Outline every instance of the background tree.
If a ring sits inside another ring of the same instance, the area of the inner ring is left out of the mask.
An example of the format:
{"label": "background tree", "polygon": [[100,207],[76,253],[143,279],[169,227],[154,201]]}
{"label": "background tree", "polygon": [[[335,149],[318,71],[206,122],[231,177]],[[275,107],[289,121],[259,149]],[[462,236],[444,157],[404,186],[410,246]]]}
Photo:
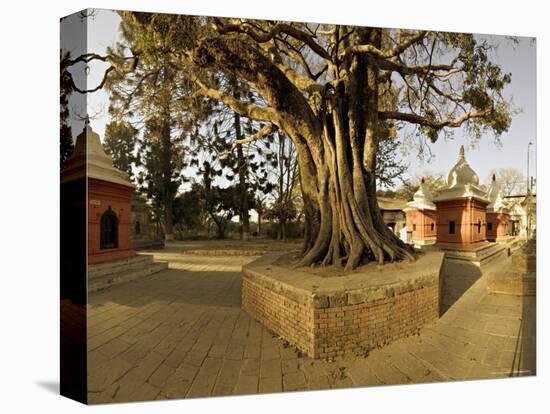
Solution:
{"label": "background tree", "polygon": [[[463,126],[475,140],[489,130],[498,136],[509,128],[511,120],[509,106],[502,96],[502,91],[512,78],[490,59],[491,44],[471,34],[467,34],[235,19],[203,18],[120,12],[125,25],[133,25],[139,33],[132,43],[139,47],[142,38],[153,37],[155,42],[137,50],[142,59],[162,52],[170,56],[179,64],[179,71],[193,79],[194,93],[210,100],[222,102],[240,115],[265,124],[248,140],[258,140],[280,129],[291,138],[296,146],[306,217],[304,255],[298,265],[317,263],[343,265],[349,270],[372,259],[380,263],[414,257],[410,249],[385,226],[376,201],[376,158],[379,148],[381,124],[391,123],[411,125],[418,135],[435,142],[442,131]],[[238,78],[262,99],[253,103],[236,98],[229,84],[220,80]]]}
{"label": "background tree", "polygon": [[286,240],[287,228],[287,223],[297,217],[296,194],[294,190],[298,183],[298,165],[295,147],[291,140],[283,133],[277,132],[275,135],[275,153],[274,168],[272,172],[274,177],[273,200],[271,205],[265,217],[268,219],[277,221],[277,240]]}
{"label": "background tree", "polygon": [[515,168],[499,168],[491,171],[486,181],[487,185],[489,185],[492,179],[492,175],[495,174],[498,181],[501,187],[502,196],[518,195],[526,193],[527,184],[526,182],[527,180],[524,174],[519,170]]}
{"label": "background tree", "polygon": [[[122,122],[130,123],[141,131],[142,137],[138,142],[138,156],[137,163],[140,167],[137,176],[140,190],[146,193],[163,212],[165,239],[173,239],[174,201],[184,178],[181,173],[186,166],[186,142],[198,123],[209,116],[211,110],[204,100],[199,101],[192,96],[189,77],[182,74],[173,57],[164,51],[165,46],[155,38],[152,32],[136,32],[134,26],[123,21],[121,25],[122,41],[109,51],[110,61],[118,63],[104,84],[111,95],[109,112],[114,123]],[[130,73],[116,68],[121,66],[135,50],[147,50]],[[179,41],[186,41],[183,37]]]}
{"label": "background tree", "polygon": [[397,180],[404,184],[405,183],[404,176],[407,171],[409,166],[402,161],[398,156],[401,144],[397,138],[385,137],[379,140],[379,146],[377,154],[377,161],[376,180],[378,188],[393,188],[396,184]]}
{"label": "background tree", "polygon": [[260,127],[257,122],[248,121],[242,122],[240,115],[222,105],[213,105],[211,114],[207,121],[193,135],[196,157],[190,162],[192,166],[200,167],[206,160],[212,176],[213,183],[221,188],[236,185],[238,190],[237,204],[239,220],[241,224],[240,232],[242,239],[248,239],[250,232],[249,211],[253,208],[255,199],[250,199],[250,193],[260,197],[271,191],[272,186],[267,173],[275,163],[274,153],[271,145],[273,141],[273,137],[259,144],[243,139],[243,135],[254,133]]}
{"label": "background tree", "polygon": [[433,196],[436,197],[446,186],[446,181],[443,174],[433,174],[429,172],[425,172],[422,174],[418,174],[405,181],[401,187],[394,192],[394,197],[402,198],[409,201],[413,199],[414,194],[418,189],[423,177],[425,181],[425,185]]}
{"label": "background tree", "polygon": [[259,237],[262,232],[262,221],[267,211],[267,194],[257,194],[255,200],[255,210],[257,214],[257,228],[256,232]]}
{"label": "background tree", "polygon": [[[241,204],[240,186],[237,184],[223,188],[215,184],[215,178],[221,175],[222,170],[214,167],[206,160],[202,165],[200,172],[202,179],[201,186],[196,188],[201,190],[201,198],[204,204],[204,209],[216,227],[217,231],[217,238],[222,239],[226,237],[226,231],[229,223],[233,217],[239,215]],[[248,192],[248,203],[254,208],[254,195]]]}
{"label": "background tree", "polygon": [[134,172],[133,168],[139,164],[139,159],[135,153],[137,149],[138,129],[128,122],[118,122],[114,121],[107,124],[105,134],[103,146],[105,150],[111,157],[113,161],[113,165],[117,168],[127,173],[131,180],[134,180]]}
{"label": "background tree", "polygon": [[148,119],[139,147],[140,160],[139,164],[143,166],[137,177],[140,186],[140,190],[146,193],[156,206],[164,212],[163,217],[166,241],[173,239],[173,226],[174,214],[173,205],[180,186],[183,182],[182,170],[185,166],[184,162],[185,142],[186,136],[172,130],[170,117],[165,113],[157,118]]}
{"label": "background tree", "polygon": [[207,226],[207,220],[205,208],[205,201],[201,196],[203,193],[203,189],[200,184],[195,182],[191,186],[190,190],[182,193],[177,196],[174,201],[174,225],[181,231],[191,231],[196,234]]}
{"label": "background tree", "polygon": [[70,52],[61,53],[61,61],[60,65],[61,69],[60,86],[60,166],[62,170],[65,163],[72,153],[74,148],[72,134],[72,130],[68,122],[69,120],[69,97],[73,91],[72,82],[71,78],[68,76],[69,72],[65,69],[70,61]]}

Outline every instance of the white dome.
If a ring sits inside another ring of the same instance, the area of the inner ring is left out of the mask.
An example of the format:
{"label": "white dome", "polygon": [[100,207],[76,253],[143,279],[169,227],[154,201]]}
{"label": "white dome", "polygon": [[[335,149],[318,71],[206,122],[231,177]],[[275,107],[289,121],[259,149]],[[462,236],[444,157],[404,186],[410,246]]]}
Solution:
{"label": "white dome", "polygon": [[487,193],[487,197],[492,204],[496,200],[500,193],[500,184],[497,182],[495,174],[493,174],[491,183],[489,186]]}
{"label": "white dome", "polygon": [[501,188],[500,183],[496,180],[496,176],[497,175],[493,174],[491,183],[487,192],[487,196],[489,203],[487,207],[487,211],[492,212],[498,212],[496,211],[504,212],[508,211],[505,205],[504,206],[504,201],[501,194]]}
{"label": "white dome", "polygon": [[433,197],[426,185],[424,178],[422,178],[421,182],[418,189],[413,196],[413,200],[407,203],[407,209],[424,209],[435,210],[435,205],[433,202]]}
{"label": "white dome", "polygon": [[459,186],[463,186],[467,184],[473,184],[477,186],[479,183],[479,177],[466,161],[464,154],[464,146],[461,146],[458,161],[448,174],[447,178],[447,182],[448,188],[451,188]]}
{"label": "white dome", "polygon": [[425,183],[425,179],[423,178],[422,178],[418,189],[414,195],[413,196],[414,200],[419,202],[423,201],[427,201],[431,202],[433,198],[433,197],[431,193],[427,187]]}
{"label": "white dome", "polygon": [[78,136],[76,142],[75,147],[71,156],[67,161],[62,173],[61,182],[66,182],[83,177],[92,178],[115,183],[130,187],[135,187],[129,180],[127,173],[114,167],[110,156],[106,154],[102,145],[99,135],[93,131],[87,119],[83,130]]}
{"label": "white dome", "polygon": [[447,179],[447,187],[441,191],[439,195],[433,200],[437,202],[441,201],[468,198],[473,198],[488,203],[487,194],[485,190],[479,188],[479,177],[469,165],[465,159],[463,146],[461,146],[458,161],[448,174]]}

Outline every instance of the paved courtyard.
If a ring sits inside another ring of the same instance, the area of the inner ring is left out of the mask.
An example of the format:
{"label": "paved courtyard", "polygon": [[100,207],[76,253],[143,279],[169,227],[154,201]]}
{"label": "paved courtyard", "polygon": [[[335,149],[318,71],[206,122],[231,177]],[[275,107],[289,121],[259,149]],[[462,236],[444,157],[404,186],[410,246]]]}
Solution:
{"label": "paved courtyard", "polygon": [[174,243],[155,254],[155,258],[171,262],[169,269],[145,278],[90,295],[88,315],[88,382],[90,403],[99,403],[246,394],[439,381],[497,378],[535,374],[535,298],[488,294],[478,268],[446,263],[442,316],[438,321],[424,328],[419,334],[370,352],[367,356],[324,361],[314,360],[301,354],[249,316],[240,308],[241,266],[254,258],[250,256],[204,256],[183,252],[182,244]]}

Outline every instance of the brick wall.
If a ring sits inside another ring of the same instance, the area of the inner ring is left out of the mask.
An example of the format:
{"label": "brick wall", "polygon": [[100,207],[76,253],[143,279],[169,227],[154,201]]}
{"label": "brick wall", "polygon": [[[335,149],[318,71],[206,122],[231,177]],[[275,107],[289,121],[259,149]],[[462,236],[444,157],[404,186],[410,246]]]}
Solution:
{"label": "brick wall", "polygon": [[508,229],[509,215],[505,213],[493,212],[487,212],[486,216],[487,222],[492,224],[490,229],[487,225],[487,238],[490,240],[495,240],[499,238],[504,237],[508,235]]}
{"label": "brick wall", "polygon": [[[115,183],[99,180],[92,178],[88,178],[88,263],[96,263],[124,258],[134,256],[135,252],[131,248],[130,234],[131,232],[131,196],[133,188]],[[101,215],[110,207],[116,214],[119,221],[118,234],[118,247],[110,249],[100,249],[100,229]]]}
{"label": "brick wall", "polygon": [[322,295],[317,299],[314,294],[310,300],[303,300],[303,295],[293,295],[286,289],[272,283],[264,283],[261,279],[250,277],[244,271],[242,290],[242,306],[250,314],[259,321],[311,357],[324,359],[347,354],[364,354],[369,350],[415,333],[427,323],[436,320],[439,316],[440,279],[439,272],[435,275],[422,279],[421,283],[404,283],[400,286],[384,290],[384,294],[373,295],[377,298],[357,302],[356,297],[374,297],[371,293],[364,293],[354,296],[347,293],[338,293],[329,298]]}
{"label": "brick wall", "polygon": [[291,299],[283,294],[275,292],[266,287],[256,283],[246,278],[243,278],[242,293],[242,308],[267,327],[284,338],[290,343],[309,355],[313,357],[314,353],[313,341],[314,343],[314,310],[312,307]]}
{"label": "brick wall", "polygon": [[432,286],[366,303],[333,308],[319,309],[314,310],[315,357],[325,358],[343,355],[347,353],[359,354],[415,333],[428,322],[435,320],[439,317],[439,285]]}
{"label": "brick wall", "polygon": [[[486,209],[487,203],[471,198],[466,199],[461,199],[442,201],[436,201],[437,211],[437,242],[447,244],[459,244],[463,246],[471,246],[486,240]],[[455,221],[455,234],[449,233],[449,225],[450,221]]]}
{"label": "brick wall", "polygon": [[436,237],[437,232],[436,227],[436,211],[424,209],[425,210],[411,210],[407,211],[407,231],[412,232],[412,240],[424,240]]}

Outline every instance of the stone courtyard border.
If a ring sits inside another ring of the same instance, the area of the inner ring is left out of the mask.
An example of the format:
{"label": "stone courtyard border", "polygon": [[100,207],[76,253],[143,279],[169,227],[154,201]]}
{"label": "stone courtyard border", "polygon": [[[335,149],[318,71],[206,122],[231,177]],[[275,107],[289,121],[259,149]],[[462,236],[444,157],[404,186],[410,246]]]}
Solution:
{"label": "stone courtyard border", "polygon": [[445,253],[439,252],[427,252],[414,262],[385,266],[369,273],[355,272],[345,276],[324,277],[302,270],[283,267],[275,264],[280,254],[269,254],[243,266],[242,308],[267,327],[312,358],[331,358],[348,354],[362,355],[373,349],[418,332],[425,324],[434,321],[439,317],[442,279],[440,275]]}

